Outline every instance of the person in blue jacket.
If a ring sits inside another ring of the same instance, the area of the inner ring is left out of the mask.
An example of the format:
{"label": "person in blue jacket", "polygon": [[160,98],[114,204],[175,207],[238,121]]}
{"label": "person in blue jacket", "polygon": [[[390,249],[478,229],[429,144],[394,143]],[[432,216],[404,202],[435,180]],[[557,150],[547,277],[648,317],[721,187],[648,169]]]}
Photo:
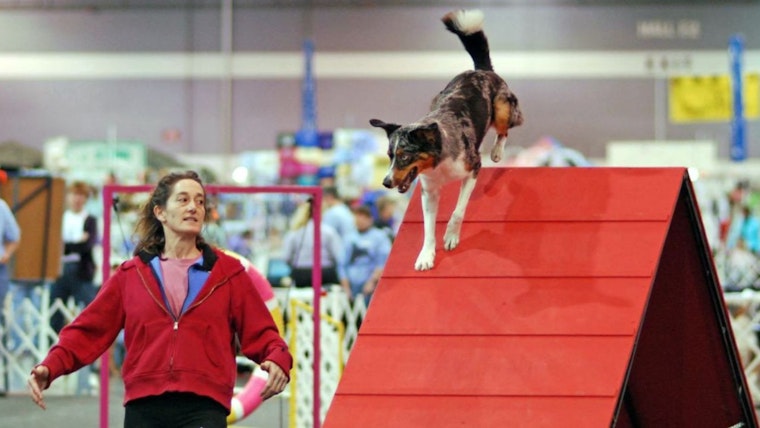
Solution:
{"label": "person in blue jacket", "polygon": [[353,209],[357,229],[357,233],[350,237],[346,244],[346,251],[345,264],[346,280],[343,284],[345,290],[353,299],[362,294],[367,302],[370,299],[380,279],[391,248],[391,239],[387,233],[374,225],[374,219],[371,209],[364,204]]}

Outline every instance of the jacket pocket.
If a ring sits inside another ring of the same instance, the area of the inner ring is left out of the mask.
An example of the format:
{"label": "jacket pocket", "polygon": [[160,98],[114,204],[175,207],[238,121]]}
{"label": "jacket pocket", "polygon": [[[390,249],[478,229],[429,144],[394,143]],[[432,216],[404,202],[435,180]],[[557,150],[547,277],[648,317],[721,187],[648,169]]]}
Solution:
{"label": "jacket pocket", "polygon": [[170,343],[171,325],[164,321],[155,321],[139,325],[131,337],[125,337],[125,343],[127,350],[126,356],[123,367],[124,377],[137,376],[143,374],[165,369],[168,365],[169,359],[169,350],[167,344]]}
{"label": "jacket pocket", "polygon": [[234,359],[229,328],[226,323],[222,326],[213,320],[197,320],[190,317],[179,320],[179,334],[177,338],[177,350],[175,356],[177,363],[176,368],[198,371],[216,370],[218,368],[227,368]]}

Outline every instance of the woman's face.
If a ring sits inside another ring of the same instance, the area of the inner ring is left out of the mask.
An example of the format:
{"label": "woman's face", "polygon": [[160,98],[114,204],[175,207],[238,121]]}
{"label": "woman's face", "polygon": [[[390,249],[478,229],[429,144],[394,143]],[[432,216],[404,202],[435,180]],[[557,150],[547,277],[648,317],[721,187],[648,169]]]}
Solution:
{"label": "woman's face", "polygon": [[162,223],[165,235],[167,239],[173,236],[190,236],[194,237],[200,234],[204,223],[205,213],[205,197],[204,190],[199,183],[191,179],[183,179],[175,183],[171,194],[167,200],[165,207],[154,207],[154,214],[158,220]]}

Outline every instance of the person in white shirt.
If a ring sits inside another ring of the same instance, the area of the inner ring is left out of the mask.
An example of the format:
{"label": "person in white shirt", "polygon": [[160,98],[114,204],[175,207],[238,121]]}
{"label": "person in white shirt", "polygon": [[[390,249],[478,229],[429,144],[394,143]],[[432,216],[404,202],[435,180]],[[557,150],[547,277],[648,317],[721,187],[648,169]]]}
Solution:
{"label": "person in white shirt", "polygon": [[[98,243],[98,230],[97,219],[86,211],[84,207],[92,191],[89,185],[80,181],[71,183],[68,187],[66,197],[67,208],[63,214],[62,235],[64,247],[62,259],[62,273],[52,285],[50,299],[53,304],[57,298],[65,302],[72,296],[81,308],[90,303],[94,297],[95,289],[93,282],[96,268],[93,256],[93,247]],[[50,325],[57,334],[65,324],[63,314],[59,311],[52,311]]]}

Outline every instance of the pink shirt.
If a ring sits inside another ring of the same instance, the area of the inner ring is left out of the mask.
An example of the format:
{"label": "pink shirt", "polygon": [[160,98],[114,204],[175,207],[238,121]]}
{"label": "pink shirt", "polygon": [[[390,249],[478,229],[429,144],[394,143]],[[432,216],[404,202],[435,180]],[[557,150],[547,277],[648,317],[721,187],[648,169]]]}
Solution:
{"label": "pink shirt", "polygon": [[160,261],[164,286],[164,290],[171,309],[175,316],[179,316],[188,292],[188,269],[197,259],[162,259]]}

